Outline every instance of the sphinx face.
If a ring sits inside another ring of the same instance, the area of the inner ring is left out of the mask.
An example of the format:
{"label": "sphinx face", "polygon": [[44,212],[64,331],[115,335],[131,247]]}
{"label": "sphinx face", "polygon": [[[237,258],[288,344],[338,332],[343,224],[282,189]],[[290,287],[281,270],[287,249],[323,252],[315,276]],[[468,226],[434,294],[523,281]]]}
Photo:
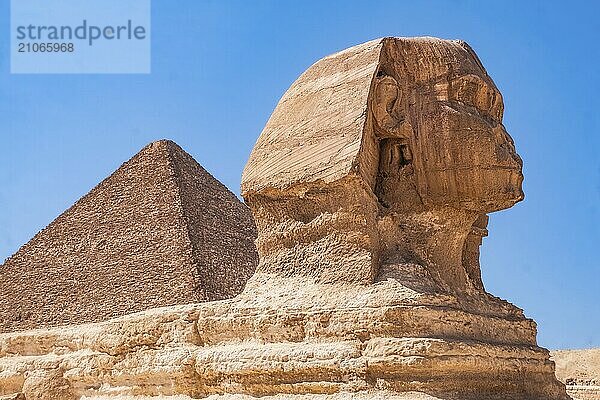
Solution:
{"label": "sphinx face", "polygon": [[[388,151],[398,153],[398,147],[409,156],[400,157],[405,165],[410,156],[410,166],[400,165],[399,171],[405,170],[413,176],[419,197],[426,206],[447,205],[485,213],[508,208],[523,199],[522,182],[522,161],[516,152],[513,141],[502,124],[503,104],[501,94],[475,58],[463,47],[452,48],[447,56],[435,59],[428,65],[419,65],[419,71],[407,71],[400,66],[391,73],[395,78],[384,77],[379,79],[374,93],[375,109],[380,109],[374,116],[379,130],[380,144],[380,160],[379,175],[384,177],[383,189],[389,193],[377,194],[388,202],[406,201],[401,196],[390,194],[395,190],[402,190],[406,185],[398,184],[396,188],[390,181],[408,173],[398,174],[389,172],[395,168],[386,159],[394,159],[394,154],[386,154],[390,141],[399,144]],[[390,89],[391,81],[398,82],[397,93]],[[388,105],[395,100],[394,106]]]}
{"label": "sphinx face", "polygon": [[418,135],[415,142],[421,168],[417,168],[419,189],[423,198],[435,204],[457,204],[464,208],[485,212],[490,212],[510,207],[523,198],[522,185],[522,161],[516,152],[513,141],[501,123],[503,106],[501,95],[486,76],[482,74],[471,73],[466,75],[444,77],[444,81],[431,83],[422,93],[418,93],[418,102],[422,109],[418,125]]}

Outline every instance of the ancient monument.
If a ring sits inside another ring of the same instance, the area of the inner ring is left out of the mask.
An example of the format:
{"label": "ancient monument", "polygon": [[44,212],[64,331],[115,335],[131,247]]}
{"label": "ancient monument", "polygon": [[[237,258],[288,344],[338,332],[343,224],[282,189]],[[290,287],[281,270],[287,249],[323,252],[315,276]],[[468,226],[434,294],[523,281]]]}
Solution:
{"label": "ancient monument", "polygon": [[258,259],[253,242],[256,236],[255,227],[248,208],[177,145],[170,141],[160,141],[148,145],[38,234],[0,267],[0,332],[100,321],[150,308],[230,298],[239,293],[255,270]]}
{"label": "ancient monument", "polygon": [[150,310],[100,323],[0,335],[0,394],[33,400],[150,398],[276,399],[568,399],[564,386],[555,378],[548,351],[536,345],[536,326],[520,309],[487,293],[481,279],[478,248],[487,232],[487,213],[507,208],[523,199],[521,161],[502,124],[503,98],[471,48],[463,42],[426,38],[385,38],[362,44],[324,58],[309,68],[285,93],[255,145],[242,177],[242,193],[257,223],[259,264],[242,293],[228,300]]}
{"label": "ancient monument", "polygon": [[315,277],[320,282],[343,282],[372,283],[383,270],[397,270],[410,264],[423,271],[441,291],[460,294],[483,290],[478,263],[478,249],[487,224],[486,213],[507,208],[523,199],[521,162],[508,135],[501,124],[503,108],[502,97],[472,50],[463,42],[449,42],[427,39],[390,39],[366,44],[323,59],[306,71],[284,95],[257,142],[243,175],[242,188],[245,199],[251,207],[259,229],[258,249],[261,256],[261,271]]}

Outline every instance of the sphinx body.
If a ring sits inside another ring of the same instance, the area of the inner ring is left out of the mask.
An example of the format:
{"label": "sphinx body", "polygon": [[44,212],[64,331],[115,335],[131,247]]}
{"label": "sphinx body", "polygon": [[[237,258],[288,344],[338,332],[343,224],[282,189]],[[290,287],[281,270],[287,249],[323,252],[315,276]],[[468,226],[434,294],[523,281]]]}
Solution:
{"label": "sphinx body", "polygon": [[287,288],[294,293],[281,292],[273,310],[303,308],[325,313],[329,325],[335,319],[330,315],[355,315],[354,335],[363,345],[363,354],[373,352],[363,379],[367,386],[379,383],[396,391],[419,390],[434,394],[482,398],[565,398],[564,388],[556,380],[546,351],[537,347],[535,323],[524,317],[522,310],[485,292],[479,264],[479,247],[487,231],[488,213],[507,208],[522,200],[522,161],[502,123],[503,98],[473,50],[464,42],[425,38],[387,38],[359,45],[323,59],[311,66],[282,97],[256,144],[242,176],[242,194],[253,213],[258,229],[259,266],[242,297],[258,286]]}
{"label": "sphinx body", "polygon": [[233,299],[141,313],[97,325],[0,335],[0,394],[24,393],[33,399],[42,385],[62,387],[62,398],[106,399],[129,395],[246,398],[259,396],[267,398],[496,399],[567,399],[564,386],[557,381],[547,351],[536,345],[536,325],[518,308],[485,292],[479,265],[479,246],[487,231],[487,213],[510,207],[523,198],[521,161],[502,123],[502,97],[473,51],[463,42],[426,38],[385,38],[358,45],[315,62],[285,93],[255,145],[242,178],[242,193],[253,214],[258,230],[259,266],[242,293]]}

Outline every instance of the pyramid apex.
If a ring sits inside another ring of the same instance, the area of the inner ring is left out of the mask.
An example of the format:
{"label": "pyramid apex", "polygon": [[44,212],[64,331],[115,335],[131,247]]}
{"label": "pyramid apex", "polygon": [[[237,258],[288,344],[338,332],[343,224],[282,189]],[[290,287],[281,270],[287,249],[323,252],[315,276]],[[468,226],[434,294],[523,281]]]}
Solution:
{"label": "pyramid apex", "polygon": [[135,156],[149,152],[158,152],[155,154],[167,153],[165,154],[171,155],[175,153],[180,153],[186,155],[187,157],[194,158],[188,153],[178,144],[173,140],[165,138],[153,141],[144,146]]}
{"label": "pyramid apex", "polygon": [[140,152],[144,152],[146,150],[156,148],[166,148],[175,146],[176,147],[182,150],[183,150],[177,143],[170,139],[163,138],[163,139],[156,140],[149,143],[144,146],[140,151]]}

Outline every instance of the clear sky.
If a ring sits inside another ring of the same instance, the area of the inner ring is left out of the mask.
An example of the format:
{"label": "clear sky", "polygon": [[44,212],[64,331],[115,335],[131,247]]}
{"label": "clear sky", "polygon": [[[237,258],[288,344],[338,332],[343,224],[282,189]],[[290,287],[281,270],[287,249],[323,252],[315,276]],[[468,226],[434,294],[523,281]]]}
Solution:
{"label": "clear sky", "polygon": [[600,215],[600,73],[600,9],[591,2],[517,1],[241,1],[152,0],[152,73],[148,75],[9,75],[9,1],[0,0],[0,201],[0,262],[151,140],[172,138],[229,188],[239,194],[240,175],[253,144],[281,95],[303,70],[319,58],[352,45],[383,36],[433,36],[469,42],[504,95],[506,124],[524,161],[526,200],[513,208],[490,216],[489,236],[482,247],[483,279],[489,291],[516,304],[538,322],[540,345],[552,348],[600,347],[600,265],[598,252]]}

